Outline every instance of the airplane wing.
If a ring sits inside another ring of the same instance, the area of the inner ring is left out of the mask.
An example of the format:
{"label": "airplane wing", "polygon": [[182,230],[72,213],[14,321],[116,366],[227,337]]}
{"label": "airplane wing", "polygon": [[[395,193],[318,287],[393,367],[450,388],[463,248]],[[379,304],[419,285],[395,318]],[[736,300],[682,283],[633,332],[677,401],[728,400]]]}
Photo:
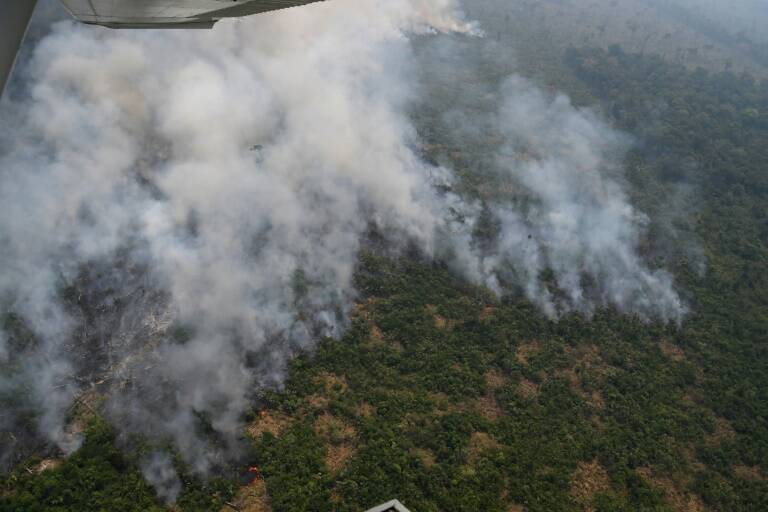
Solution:
{"label": "airplane wing", "polygon": [[0,7],[0,96],[4,88],[7,80],[13,68],[19,48],[26,32],[28,24],[35,7],[37,0],[2,0]]}
{"label": "airplane wing", "polygon": [[102,25],[113,28],[209,28],[217,21],[223,18],[239,17],[308,4],[322,0],[60,0],[75,18],[85,23]]}
{"label": "airplane wing", "polygon": [[[104,26],[112,28],[210,28],[220,19],[244,16],[309,4],[324,0],[60,0],[74,18],[84,23]],[[0,0],[0,96],[3,91],[25,33],[28,23],[37,0]]]}

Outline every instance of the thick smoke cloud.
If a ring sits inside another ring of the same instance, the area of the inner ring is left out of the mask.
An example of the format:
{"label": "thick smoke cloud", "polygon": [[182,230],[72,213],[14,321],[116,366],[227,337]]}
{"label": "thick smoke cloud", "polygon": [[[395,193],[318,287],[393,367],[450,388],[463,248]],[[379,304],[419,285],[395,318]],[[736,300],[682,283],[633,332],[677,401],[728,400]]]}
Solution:
{"label": "thick smoke cloud", "polygon": [[[559,310],[573,309],[590,314],[596,305],[613,306],[649,318],[680,319],[685,309],[672,286],[672,278],[665,270],[652,271],[645,266],[636,252],[641,228],[647,220],[632,208],[620,184],[620,162],[629,142],[623,135],[614,131],[589,110],[577,110],[563,94],[550,97],[522,78],[512,77],[502,87],[502,101],[497,127],[508,142],[499,159],[499,169],[519,190],[525,202],[501,207],[502,228],[497,257],[504,261],[492,261],[493,268],[509,269],[513,281],[521,283],[529,297],[542,306],[549,315],[556,316]],[[540,276],[547,269],[554,272],[559,289],[564,295],[559,303],[543,285]]]}
{"label": "thick smoke cloud", "polygon": [[[201,416],[231,445],[254,385],[279,381],[287,357],[322,334],[338,335],[354,295],[351,282],[360,240],[371,224],[410,237],[429,252],[440,220],[437,200],[426,179],[426,166],[415,157],[413,133],[402,111],[409,98],[406,33],[442,30],[469,32],[474,28],[459,21],[450,3],[341,2],[223,24],[211,32],[115,32],[63,23],[39,45],[28,72],[33,78],[29,100],[10,111],[26,122],[9,127],[0,168],[4,267],[0,287],[9,305],[33,330],[40,344],[13,375],[33,387],[42,415],[37,427],[67,453],[78,446],[62,421],[78,388],[70,342],[82,322],[92,330],[97,319],[71,318],[60,297],[62,288],[79,285],[83,268],[114,260],[114,268],[90,280],[86,287],[119,289],[120,300],[131,304],[97,341],[115,382],[106,409],[126,433],[167,433],[190,464],[203,473],[218,456],[199,436]],[[172,323],[193,332],[184,343],[169,342],[167,330]],[[132,277],[130,267],[146,267],[147,279]]]}
{"label": "thick smoke cloud", "polygon": [[[519,197],[492,204],[491,213],[501,227],[491,246],[481,248],[472,235],[482,215],[481,205],[445,191],[455,180],[449,170],[428,165],[417,156],[419,141],[406,113],[416,98],[411,33],[454,32],[459,37],[479,37],[481,28],[464,20],[452,0],[336,0],[330,3],[220,24],[212,32],[116,32],[60,22],[38,46],[28,69],[30,96],[7,108],[0,144],[0,301],[30,328],[37,343],[14,354],[0,337],[0,354],[7,362],[1,389],[30,388],[39,431],[68,454],[79,444],[64,420],[74,398],[99,378],[107,414],[122,432],[172,440],[185,462],[203,474],[236,446],[241,418],[257,387],[280,383],[287,359],[322,335],[339,336],[356,295],[352,279],[362,241],[373,227],[397,246],[407,240],[429,257],[449,259],[460,272],[503,293],[516,285],[553,317],[568,309],[588,312],[603,304],[648,317],[678,320],[684,312],[667,273],[649,270],[635,253],[643,217],[632,210],[616,176],[624,139],[592,114],[573,108],[564,97],[550,99],[519,78],[507,82],[494,123],[507,142],[497,157],[500,172],[520,189]],[[155,453],[143,463],[144,473],[171,502],[179,492],[169,457]],[[540,277],[549,268],[565,297],[554,296]],[[11,430],[16,424],[10,409],[0,420],[0,429]],[[203,430],[216,433],[215,448]]]}

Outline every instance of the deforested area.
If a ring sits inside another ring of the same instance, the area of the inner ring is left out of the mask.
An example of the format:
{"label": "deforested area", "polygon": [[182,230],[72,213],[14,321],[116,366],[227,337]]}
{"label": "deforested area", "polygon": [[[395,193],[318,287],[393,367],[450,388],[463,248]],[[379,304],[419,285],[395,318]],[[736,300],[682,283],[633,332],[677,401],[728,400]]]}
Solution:
{"label": "deforested area", "polygon": [[40,3],[0,115],[0,511],[362,511],[396,497],[412,511],[759,511],[768,509],[768,87],[768,7],[754,0],[740,0],[729,10],[709,0],[337,0],[220,23],[212,31],[112,30],[75,24],[53,1]]}

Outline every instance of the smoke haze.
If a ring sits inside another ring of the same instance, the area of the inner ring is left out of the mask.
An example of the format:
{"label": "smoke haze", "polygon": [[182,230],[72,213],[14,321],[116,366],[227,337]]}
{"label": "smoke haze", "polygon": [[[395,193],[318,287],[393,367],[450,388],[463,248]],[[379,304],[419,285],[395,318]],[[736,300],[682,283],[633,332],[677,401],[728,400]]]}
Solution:
{"label": "smoke haze", "polygon": [[[121,432],[171,440],[191,468],[203,474],[237,444],[241,418],[258,387],[280,384],[287,360],[322,335],[339,336],[356,296],[352,280],[362,242],[371,228],[384,235],[395,249],[413,243],[428,257],[447,260],[462,274],[501,293],[518,288],[550,316],[608,306],[649,319],[679,321],[686,312],[666,271],[649,269],[636,253],[645,218],[630,205],[621,185],[621,157],[630,142],[591,112],[575,108],[565,96],[547,94],[520,77],[510,77],[498,92],[495,112],[477,129],[492,129],[505,140],[494,160],[499,177],[517,191],[506,201],[492,201],[489,211],[501,228],[494,240],[482,247],[473,237],[483,209],[478,201],[458,196],[451,168],[433,166],[418,157],[419,140],[407,113],[423,91],[413,81],[418,64],[412,46],[413,34],[448,33],[454,38],[482,37],[482,26],[466,21],[453,0],[339,0],[220,24],[212,31],[111,31],[61,22],[39,43],[26,69],[28,95],[4,107],[0,153],[0,296],[4,311],[20,319],[34,341],[20,345],[18,330],[0,333],[0,358],[5,368],[0,384],[2,397],[22,388],[29,399],[2,413],[0,431],[17,430],[21,416],[35,410],[35,428],[67,454],[77,448],[79,439],[64,420],[73,401],[98,378],[107,397],[105,411]],[[141,468],[163,498],[173,502],[180,488],[168,455],[155,452]],[[201,417],[221,440],[214,448],[204,437]],[[553,271],[559,294],[541,281],[546,270]]]}

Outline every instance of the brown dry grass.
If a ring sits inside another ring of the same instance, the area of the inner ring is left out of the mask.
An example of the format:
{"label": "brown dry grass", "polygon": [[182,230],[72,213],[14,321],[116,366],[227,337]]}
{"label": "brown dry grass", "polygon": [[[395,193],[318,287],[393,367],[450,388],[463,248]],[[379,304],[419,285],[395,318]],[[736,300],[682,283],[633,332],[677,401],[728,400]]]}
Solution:
{"label": "brown dry grass", "polygon": [[329,471],[333,474],[337,473],[346,466],[347,462],[352,459],[356,452],[356,450],[351,444],[343,444],[338,446],[330,445],[326,447],[326,451],[325,464]]}
{"label": "brown dry grass", "polygon": [[570,357],[572,362],[570,367],[555,371],[555,375],[562,378],[567,381],[571,389],[583,399],[594,410],[604,410],[606,406],[605,400],[602,394],[599,390],[588,391],[583,388],[582,384],[585,373],[590,371],[594,375],[603,377],[609,373],[612,367],[606,364],[601,357],[599,347],[593,344],[584,344],[577,347],[572,347],[566,346],[565,351]]}
{"label": "brown dry grass", "polygon": [[478,412],[478,405],[477,401],[465,401],[457,402],[452,400],[447,394],[440,392],[430,392],[426,394],[427,399],[433,404],[433,409],[432,414],[436,416],[442,416],[448,414],[473,411]]}
{"label": "brown dry grass", "polygon": [[354,455],[356,453],[355,442],[357,435],[355,428],[342,420],[328,413],[324,413],[315,420],[315,432],[326,441],[326,449],[325,464],[331,473],[336,473],[341,470]]}
{"label": "brown dry grass", "polygon": [[586,402],[592,409],[601,410],[605,409],[605,401],[602,393],[598,390],[594,390],[590,392],[585,391],[581,384],[582,379],[579,373],[573,367],[559,370],[554,375],[561,377],[567,381],[572,391],[584,399]]}
{"label": "brown dry grass", "polygon": [[433,406],[432,414],[439,417],[448,414],[466,412],[473,412],[481,415],[490,421],[494,421],[503,416],[504,412],[493,395],[489,393],[474,400],[457,402],[450,399],[446,394],[439,392],[431,392],[426,395]]}
{"label": "brown dry grass", "polygon": [[322,372],[316,376],[314,380],[316,384],[322,386],[326,394],[345,393],[348,389],[348,385],[345,376],[341,375],[337,375],[329,372]]}
{"label": "brown dry grass", "polygon": [[647,481],[649,485],[663,492],[667,504],[674,510],[678,512],[702,512],[706,510],[702,501],[697,495],[684,491],[674,481],[667,477],[655,474],[651,466],[637,469],[637,473]]}
{"label": "brown dry grass", "polygon": [[307,403],[311,409],[316,410],[323,410],[327,409],[330,403],[330,399],[328,397],[318,394],[311,394],[306,399]]}
{"label": "brown dry grass", "polygon": [[573,368],[579,367],[583,370],[595,369],[598,373],[603,374],[609,372],[612,367],[605,362],[600,355],[600,350],[598,346],[594,344],[583,344],[576,347],[565,346],[565,351],[573,361]]}
{"label": "brown dry grass", "polygon": [[382,332],[380,328],[373,323],[370,328],[370,345],[375,346],[382,346],[387,344],[385,340]]}
{"label": "brown dry grass", "polygon": [[263,410],[259,412],[257,419],[246,427],[247,431],[253,439],[259,439],[265,432],[269,432],[277,438],[291,422],[291,418],[281,413],[273,411]]}
{"label": "brown dry grass", "polygon": [[436,328],[443,330],[447,329],[452,327],[451,323],[444,317],[438,314],[436,306],[432,305],[427,305],[426,308],[427,312],[433,317],[434,324]]}
{"label": "brown dry grass", "polygon": [[522,379],[519,383],[517,387],[517,392],[522,398],[532,399],[538,396],[539,390],[538,385],[531,381],[527,379]]}
{"label": "brown dry grass", "polygon": [[370,404],[366,402],[362,402],[355,407],[355,414],[360,417],[368,418],[376,414],[376,408]]}
{"label": "brown dry grass", "polygon": [[424,448],[416,448],[412,450],[412,454],[417,457],[426,468],[430,468],[434,466],[436,462],[436,458],[434,454],[431,450]]}
{"label": "brown dry grass", "polygon": [[764,475],[761,470],[760,466],[756,466],[734,465],[732,468],[733,472],[736,476],[745,480],[757,482],[768,481],[768,476]]}
{"label": "brown dry grass", "polygon": [[534,340],[530,342],[524,343],[519,345],[516,350],[516,357],[517,361],[521,364],[527,365],[530,358],[537,354],[537,353],[541,351],[541,346],[539,342]]}
{"label": "brown dry grass", "polygon": [[388,347],[396,352],[402,352],[403,348],[402,344],[398,341],[386,340],[380,328],[374,324],[371,324],[370,329],[370,337],[367,346],[370,348]]}
{"label": "brown dry grass", "polygon": [[602,359],[600,355],[600,350],[598,346],[594,344],[580,345],[576,351],[576,358],[578,363],[588,368],[602,364]]}
{"label": "brown dry grass", "polygon": [[668,357],[674,361],[679,362],[684,361],[686,357],[684,352],[679,346],[675,345],[668,340],[663,340],[660,345],[660,349],[663,354]]}
{"label": "brown dry grass", "polygon": [[[240,488],[230,503],[236,506],[240,512],[271,512],[265,481],[257,479],[250,484]],[[225,504],[220,510],[220,512],[232,512],[233,508]]]}
{"label": "brown dry grass", "polygon": [[357,433],[354,427],[348,424],[341,419],[334,416],[326,412],[319,416],[315,421],[315,430],[320,436],[330,441],[336,440],[338,442],[351,440],[355,438]]}
{"label": "brown dry grass", "polygon": [[496,309],[492,306],[484,306],[479,315],[479,319],[482,321],[486,320],[492,317],[495,313]]}
{"label": "brown dry grass", "polygon": [[358,303],[354,305],[352,312],[353,318],[362,318],[368,323],[370,330],[369,340],[364,344],[370,348],[374,348],[387,346],[399,353],[404,349],[399,342],[386,340],[380,328],[375,323],[373,319],[373,310],[378,302],[378,298],[370,298],[363,303]]}
{"label": "brown dry grass", "polygon": [[501,450],[501,445],[491,435],[483,432],[472,432],[467,448],[467,459],[470,464],[473,465],[483,456],[491,452]]}
{"label": "brown dry grass", "polygon": [[428,400],[432,403],[436,410],[437,414],[455,412],[456,410],[457,404],[451,401],[448,396],[444,393],[440,392],[428,392],[426,396]]}
{"label": "brown dry grass", "polygon": [[495,421],[503,416],[504,412],[498,403],[495,397],[491,394],[487,394],[475,400],[473,407],[481,416],[490,421]]}
{"label": "brown dry grass", "polygon": [[600,410],[604,410],[606,405],[604,398],[602,394],[599,390],[595,390],[590,393],[588,400],[589,405],[594,409]]}
{"label": "brown dry grass", "polygon": [[607,429],[604,420],[598,415],[592,415],[589,419],[590,424],[598,431],[603,432]]}
{"label": "brown dry grass", "polygon": [[683,456],[685,460],[689,463],[694,472],[700,472],[706,470],[706,465],[700,461],[698,459],[696,455],[696,449],[693,443],[689,443],[687,446],[682,449]]}
{"label": "brown dry grass", "polygon": [[719,446],[724,441],[731,441],[736,437],[736,433],[728,420],[719,416],[715,421],[715,429],[714,433],[706,437],[705,442],[711,446]]}
{"label": "brown dry grass", "polygon": [[581,387],[581,380],[578,374],[574,368],[567,368],[565,369],[557,370],[554,375],[564,378],[569,384],[571,388],[579,394],[583,394]]}
{"label": "brown dry grass", "polygon": [[374,297],[370,297],[365,302],[357,303],[353,306],[352,311],[352,318],[362,318],[369,321],[371,320],[372,312],[376,305],[378,301],[378,299]]}
{"label": "brown dry grass", "polygon": [[490,369],[484,374],[484,378],[486,386],[489,390],[494,391],[499,389],[503,387],[506,383],[506,379],[500,371],[496,369]]}
{"label": "brown dry grass", "polygon": [[611,490],[610,481],[606,471],[597,459],[590,462],[580,462],[572,475],[569,493],[580,505],[589,505],[596,495]]}

